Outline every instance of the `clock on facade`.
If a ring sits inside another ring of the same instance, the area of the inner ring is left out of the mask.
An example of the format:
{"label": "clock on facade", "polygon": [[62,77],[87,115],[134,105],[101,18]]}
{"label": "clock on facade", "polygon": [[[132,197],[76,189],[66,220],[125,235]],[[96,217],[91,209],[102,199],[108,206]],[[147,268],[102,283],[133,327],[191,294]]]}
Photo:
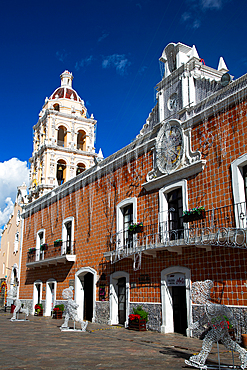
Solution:
{"label": "clock on facade", "polygon": [[168,100],[168,109],[171,111],[176,111],[178,107],[178,96],[175,92],[174,94],[172,94]]}
{"label": "clock on facade", "polygon": [[168,123],[162,126],[157,137],[156,144],[156,157],[158,169],[163,173],[168,173],[173,170],[177,168],[181,162],[183,151],[184,144],[183,143],[183,133],[181,128],[176,122],[175,124],[171,123]]}

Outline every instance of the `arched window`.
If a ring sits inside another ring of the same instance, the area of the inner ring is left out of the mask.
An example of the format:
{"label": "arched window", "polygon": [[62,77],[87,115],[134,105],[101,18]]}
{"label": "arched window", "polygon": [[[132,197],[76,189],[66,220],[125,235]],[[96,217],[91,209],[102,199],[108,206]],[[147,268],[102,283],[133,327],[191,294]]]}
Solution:
{"label": "arched window", "polygon": [[56,176],[58,184],[59,185],[63,184],[66,180],[66,162],[63,160],[59,160],[57,163],[57,172]]}
{"label": "arched window", "polygon": [[18,230],[15,234],[14,250],[14,253],[17,253],[18,252],[19,240],[19,234]]}
{"label": "arched window", "polygon": [[45,242],[45,231],[44,229],[37,231],[36,246],[36,261],[38,261],[44,259],[44,252],[46,249],[44,248]]}
{"label": "arched window", "polygon": [[60,107],[58,103],[57,103],[53,105],[54,110],[56,111],[60,111]]}
{"label": "arched window", "polygon": [[67,139],[67,131],[65,127],[64,126],[60,126],[58,129],[57,141],[57,145],[59,146],[66,147]]}
{"label": "arched window", "polygon": [[20,221],[21,217],[20,210],[18,210],[16,220],[16,225],[19,226]]}
{"label": "arched window", "polygon": [[86,132],[82,130],[80,130],[77,135],[77,149],[84,151],[86,151]]}
{"label": "arched window", "polygon": [[77,166],[76,171],[76,175],[78,175],[86,170],[86,166],[82,163],[78,163]]}

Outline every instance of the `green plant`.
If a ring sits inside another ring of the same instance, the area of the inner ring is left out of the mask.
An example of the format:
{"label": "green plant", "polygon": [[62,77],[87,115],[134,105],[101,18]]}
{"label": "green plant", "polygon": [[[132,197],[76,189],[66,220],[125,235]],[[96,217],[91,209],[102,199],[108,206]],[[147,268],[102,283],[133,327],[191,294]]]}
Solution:
{"label": "green plant", "polygon": [[128,231],[133,232],[136,230],[142,231],[143,229],[143,223],[141,222],[139,223],[134,223],[129,225],[128,230]]}
{"label": "green plant", "polygon": [[34,253],[36,250],[36,248],[34,247],[32,247],[28,249],[28,253]]}
{"label": "green plant", "polygon": [[135,315],[139,315],[141,318],[141,319],[146,321],[147,323],[148,321],[148,312],[147,312],[143,309],[141,305],[137,306],[137,308],[133,308],[133,312]]}
{"label": "green plant", "polygon": [[41,245],[40,248],[41,251],[44,251],[48,249],[48,245],[49,244],[45,243]]}
{"label": "green plant", "polygon": [[37,304],[35,306],[35,310],[38,314],[43,308],[43,307],[41,303]]}
{"label": "green plant", "polygon": [[[55,308],[54,306],[54,311],[58,311],[58,310],[60,311],[62,311],[63,313],[64,309],[64,304],[59,304],[61,305],[55,305]],[[57,310],[55,310],[56,309],[58,308],[59,309]]]}
{"label": "green plant", "polygon": [[63,245],[62,244],[62,239],[58,239],[54,241],[54,245],[55,247]]}
{"label": "green plant", "polygon": [[205,213],[205,207],[203,206],[199,206],[201,207],[195,207],[195,208],[184,211],[183,213],[184,217],[186,215],[197,215],[195,214],[201,215],[204,211]]}

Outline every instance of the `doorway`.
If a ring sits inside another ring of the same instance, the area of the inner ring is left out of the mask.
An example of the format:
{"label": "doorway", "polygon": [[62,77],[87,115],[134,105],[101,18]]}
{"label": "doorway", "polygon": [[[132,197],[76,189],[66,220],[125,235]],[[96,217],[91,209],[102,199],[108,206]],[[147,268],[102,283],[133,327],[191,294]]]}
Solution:
{"label": "doorway", "polygon": [[75,295],[74,297],[75,301],[78,305],[77,313],[80,319],[89,321],[94,322],[95,318],[95,312],[96,290],[95,286],[97,277],[97,272],[93,268],[89,267],[84,267],[75,273]]}
{"label": "doorway", "polygon": [[129,274],[124,271],[117,271],[110,275],[110,325],[116,325],[121,324],[127,327],[128,323],[129,307]]}
{"label": "doorway", "polygon": [[173,312],[174,330],[174,332],[186,335],[186,330],[188,326],[187,323],[187,316],[186,295],[186,290],[185,286],[173,286],[172,289]]}
{"label": "doorway", "polygon": [[161,271],[161,292],[162,314],[162,320],[161,333],[170,333],[177,332],[191,336],[191,329],[186,325],[191,321],[192,313],[191,290],[191,274],[190,269],[180,266],[171,266]]}
{"label": "doorway", "polygon": [[94,277],[92,273],[89,272],[84,275],[84,320],[91,321],[92,321],[93,313],[93,283]]}
{"label": "doorway", "polygon": [[37,304],[41,304],[42,298],[42,282],[38,281],[34,283],[33,298],[33,314],[35,311],[35,305]]}
{"label": "doorway", "polygon": [[53,308],[55,307],[56,291],[56,284],[55,280],[51,280],[53,281],[48,281],[46,284],[46,305],[45,316],[51,316],[52,314]]}
{"label": "doorway", "polygon": [[118,310],[119,324],[124,325],[126,320],[126,279],[127,278],[123,277],[118,280]]}

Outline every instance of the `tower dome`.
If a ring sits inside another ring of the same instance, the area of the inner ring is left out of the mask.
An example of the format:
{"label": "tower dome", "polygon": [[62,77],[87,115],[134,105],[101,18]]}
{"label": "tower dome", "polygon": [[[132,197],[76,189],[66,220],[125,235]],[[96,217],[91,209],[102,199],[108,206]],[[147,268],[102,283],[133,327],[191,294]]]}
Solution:
{"label": "tower dome", "polygon": [[66,70],[60,75],[61,81],[61,86],[55,90],[51,96],[50,96],[49,100],[60,99],[64,98],[69,99],[80,102],[82,101],[78,94],[77,93],[72,87],[72,83],[73,77],[72,73],[67,70]]}

